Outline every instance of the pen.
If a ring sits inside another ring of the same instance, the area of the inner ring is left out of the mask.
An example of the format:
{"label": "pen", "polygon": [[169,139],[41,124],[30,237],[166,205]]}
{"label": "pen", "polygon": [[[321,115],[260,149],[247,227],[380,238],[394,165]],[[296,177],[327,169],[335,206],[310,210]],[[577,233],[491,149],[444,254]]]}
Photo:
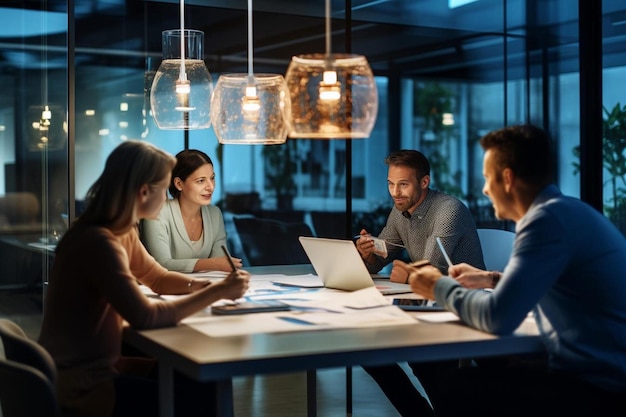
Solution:
{"label": "pen", "polygon": [[449,267],[453,265],[441,241],[440,237],[435,237],[436,241]]}
{"label": "pen", "polygon": [[231,267],[232,271],[236,271],[237,269],[225,245],[222,245],[221,247],[226,256],[227,259]]}

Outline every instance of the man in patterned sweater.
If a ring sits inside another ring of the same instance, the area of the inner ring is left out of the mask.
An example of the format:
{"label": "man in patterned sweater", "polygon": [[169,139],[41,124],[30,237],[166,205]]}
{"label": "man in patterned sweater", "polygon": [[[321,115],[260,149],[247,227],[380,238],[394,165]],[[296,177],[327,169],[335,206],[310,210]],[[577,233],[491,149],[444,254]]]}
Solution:
{"label": "man in patterned sweater", "polygon": [[[427,259],[445,275],[449,266],[435,239],[439,236],[453,264],[466,263],[484,270],[483,255],[475,224],[467,207],[459,199],[430,188],[430,165],[427,159],[421,152],[414,150],[402,150],[391,154],[385,159],[388,169],[388,190],[395,203],[385,226],[378,237],[386,247],[381,251],[367,230],[361,230],[356,246],[370,273],[375,273],[400,256],[404,247],[411,261]],[[414,386],[402,368],[397,364],[385,366],[363,367],[378,384],[397,410],[403,416],[431,416],[433,412],[428,402]],[[429,387],[438,386],[438,378],[457,366],[457,360],[435,363],[409,364],[428,394]],[[396,282],[408,282],[408,273],[402,268],[392,268],[390,279]]]}
{"label": "man in patterned sweater", "polygon": [[[484,270],[483,256],[475,224],[467,207],[459,199],[430,188],[430,165],[427,159],[421,152],[414,150],[402,150],[391,154],[384,160],[388,167],[388,190],[395,203],[385,226],[378,237],[386,242],[388,255],[384,257],[377,253],[373,240],[369,232],[363,228],[356,246],[371,273],[376,273],[400,254],[404,247],[412,261],[427,259],[443,273],[447,274],[448,265],[434,238],[439,236],[453,264],[464,262]],[[391,281],[406,282],[407,273],[397,268],[391,272]]]}

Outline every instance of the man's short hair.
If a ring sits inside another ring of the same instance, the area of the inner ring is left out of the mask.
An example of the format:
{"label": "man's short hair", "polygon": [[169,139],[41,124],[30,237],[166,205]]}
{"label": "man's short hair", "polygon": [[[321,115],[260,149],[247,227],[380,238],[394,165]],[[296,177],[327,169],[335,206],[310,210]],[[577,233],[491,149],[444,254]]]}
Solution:
{"label": "man's short hair", "polygon": [[510,126],[497,130],[488,133],[480,139],[480,145],[485,151],[489,150],[493,152],[497,166],[502,169],[510,168],[517,177],[532,185],[539,186],[544,186],[553,181],[553,157],[551,149],[551,139],[545,131],[535,126],[528,124]]}
{"label": "man's short hair", "polygon": [[384,159],[387,166],[405,166],[414,169],[418,180],[426,175],[430,175],[430,164],[425,155],[418,151],[414,150],[400,150],[389,155]]}

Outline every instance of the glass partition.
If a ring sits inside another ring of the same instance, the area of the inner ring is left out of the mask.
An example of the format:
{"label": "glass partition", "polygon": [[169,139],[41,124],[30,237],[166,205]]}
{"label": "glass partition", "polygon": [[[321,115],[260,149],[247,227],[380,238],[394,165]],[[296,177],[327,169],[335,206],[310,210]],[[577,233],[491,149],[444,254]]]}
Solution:
{"label": "glass partition", "polygon": [[[203,150],[213,159],[218,180],[214,201],[224,211],[231,243],[235,246],[238,233],[230,219],[243,215],[306,223],[317,236],[348,238],[365,226],[375,234],[382,227],[392,203],[387,192],[385,155],[400,148],[415,148],[425,152],[433,164],[433,186],[455,195],[468,204],[478,224],[501,228],[512,228],[494,219],[488,200],[482,194],[482,153],[477,140],[486,132],[510,123],[533,122],[551,130],[557,149],[558,182],[564,192],[577,197],[586,186],[577,169],[580,125],[578,14],[570,1],[481,0],[453,8],[447,0],[354,3],[350,14],[345,14],[345,3],[332,5],[333,51],[365,54],[375,75],[379,94],[378,118],[371,138],[351,140],[290,140],[284,145],[219,145],[212,128],[192,131],[158,130],[147,99],[161,56],[161,31],[178,28],[178,1],[72,1],[74,20],[69,23],[66,0],[22,0],[0,8],[0,204],[0,289],[42,288],[52,261],[54,244],[72,222],[71,213],[80,214],[87,189],[95,181],[112,149],[126,139],[146,140],[174,154],[187,147]],[[604,166],[604,207],[606,215],[623,228],[623,166],[621,121],[626,101],[620,88],[625,66],[626,7],[619,0],[603,0],[604,28],[604,101],[606,126],[603,161],[593,162]],[[292,55],[324,51],[324,10],[320,3],[303,1],[262,0],[255,5],[255,72],[285,73]],[[214,81],[225,72],[247,72],[247,18],[244,4],[229,5],[213,0],[187,3],[187,27],[205,32],[204,59]]]}

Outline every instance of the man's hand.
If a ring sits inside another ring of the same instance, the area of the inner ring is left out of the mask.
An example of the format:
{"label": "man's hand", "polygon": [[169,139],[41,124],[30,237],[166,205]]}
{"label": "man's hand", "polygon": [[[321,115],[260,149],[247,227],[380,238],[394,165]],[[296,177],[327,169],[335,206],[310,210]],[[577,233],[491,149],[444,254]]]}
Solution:
{"label": "man's hand", "polygon": [[357,249],[359,252],[362,259],[366,260],[374,252],[375,246],[373,241],[369,232],[364,229],[362,229],[360,233],[361,237],[357,240],[356,245]]}
{"label": "man's hand", "polygon": [[434,301],[434,287],[436,283],[441,277],[442,275],[438,269],[430,264],[427,260],[418,261],[408,264],[399,260],[395,260],[393,264],[395,269],[401,270],[409,276],[409,283],[413,292],[426,298]]}
{"label": "man's hand", "polygon": [[463,286],[472,289],[493,288],[493,272],[481,270],[465,263],[455,265],[451,266],[448,270],[449,275],[454,278]]}
{"label": "man's hand", "polygon": [[409,273],[403,268],[399,266],[397,266],[395,261],[394,260],[392,271],[391,269],[390,277],[390,281],[394,282],[403,283],[408,283],[409,281]]}

